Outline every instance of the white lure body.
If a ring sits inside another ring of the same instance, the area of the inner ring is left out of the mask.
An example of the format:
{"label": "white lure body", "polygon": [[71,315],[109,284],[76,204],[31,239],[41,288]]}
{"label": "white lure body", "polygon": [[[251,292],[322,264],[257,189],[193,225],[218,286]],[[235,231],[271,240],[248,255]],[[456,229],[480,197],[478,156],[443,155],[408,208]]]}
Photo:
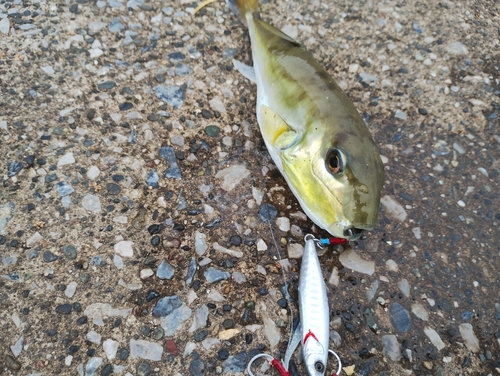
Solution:
{"label": "white lure body", "polygon": [[314,239],[311,235],[310,238],[306,239],[300,274],[298,293],[299,293],[299,302],[300,318],[302,337],[302,351],[305,364],[309,375],[312,376],[321,376],[325,373],[328,356],[329,340],[329,307],[327,297],[326,288],[321,270]]}

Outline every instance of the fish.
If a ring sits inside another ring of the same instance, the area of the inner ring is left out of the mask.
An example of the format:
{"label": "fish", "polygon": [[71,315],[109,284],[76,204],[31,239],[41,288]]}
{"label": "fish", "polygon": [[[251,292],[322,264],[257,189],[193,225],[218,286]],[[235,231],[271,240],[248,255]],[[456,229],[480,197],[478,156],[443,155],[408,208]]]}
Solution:
{"label": "fish", "polygon": [[258,12],[258,0],[225,0],[232,10],[248,28],[252,49],[253,68],[235,60],[233,62],[237,70],[257,85],[256,116],[262,136],[269,153],[306,215],[318,226],[336,237],[352,240],[358,239],[363,231],[373,229],[377,221],[384,176],[384,168],[379,152],[368,128],[352,102],[328,73],[299,42],[262,20]]}

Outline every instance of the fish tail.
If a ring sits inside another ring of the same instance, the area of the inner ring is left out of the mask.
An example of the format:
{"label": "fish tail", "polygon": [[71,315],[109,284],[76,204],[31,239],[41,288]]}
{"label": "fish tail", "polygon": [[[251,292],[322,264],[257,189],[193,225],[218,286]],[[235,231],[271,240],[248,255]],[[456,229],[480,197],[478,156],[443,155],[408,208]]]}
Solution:
{"label": "fish tail", "polygon": [[226,0],[227,4],[231,9],[240,19],[243,24],[248,25],[247,18],[249,16],[253,16],[257,12],[258,6],[258,0]]}

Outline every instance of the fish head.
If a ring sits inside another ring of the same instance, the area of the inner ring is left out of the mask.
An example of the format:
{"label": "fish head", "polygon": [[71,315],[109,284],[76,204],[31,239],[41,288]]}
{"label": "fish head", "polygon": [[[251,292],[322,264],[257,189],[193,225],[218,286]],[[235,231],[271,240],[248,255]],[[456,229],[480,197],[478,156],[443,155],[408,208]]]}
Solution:
{"label": "fish head", "polygon": [[[282,151],[281,157],[283,173],[286,179],[304,211],[312,221],[335,237],[344,238],[350,240],[358,239],[363,230],[370,230],[374,228],[377,220],[384,173],[383,165],[377,148],[366,128],[364,133],[360,135],[354,130],[345,130],[330,135],[320,132],[305,133],[302,138],[291,147]],[[311,128],[320,130],[320,126]]]}
{"label": "fish head", "polygon": [[310,340],[303,344],[302,351],[305,365],[307,372],[309,376],[322,376],[325,374],[328,357],[328,352],[318,341]]}

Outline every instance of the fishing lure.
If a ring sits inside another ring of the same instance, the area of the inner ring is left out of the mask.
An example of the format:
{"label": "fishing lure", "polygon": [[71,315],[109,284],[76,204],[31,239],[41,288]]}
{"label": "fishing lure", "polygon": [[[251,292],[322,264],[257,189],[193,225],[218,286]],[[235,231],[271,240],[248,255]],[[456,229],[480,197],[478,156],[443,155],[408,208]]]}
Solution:
{"label": "fishing lure", "polygon": [[247,367],[248,375],[253,376],[251,369],[253,362],[259,358],[267,358],[282,376],[290,375],[288,370],[290,359],[298,344],[302,343],[302,353],[307,371],[309,376],[324,376],[329,352],[337,358],[338,364],[338,370],[332,375],[339,375],[342,368],[341,361],[337,354],[329,348],[329,311],[326,287],[321,270],[316,248],[329,241],[317,240],[311,234],[305,236],[305,244],[300,271],[299,286],[299,300],[300,322],[289,341],[285,356],[281,362],[267,354],[260,354],[251,359]]}

